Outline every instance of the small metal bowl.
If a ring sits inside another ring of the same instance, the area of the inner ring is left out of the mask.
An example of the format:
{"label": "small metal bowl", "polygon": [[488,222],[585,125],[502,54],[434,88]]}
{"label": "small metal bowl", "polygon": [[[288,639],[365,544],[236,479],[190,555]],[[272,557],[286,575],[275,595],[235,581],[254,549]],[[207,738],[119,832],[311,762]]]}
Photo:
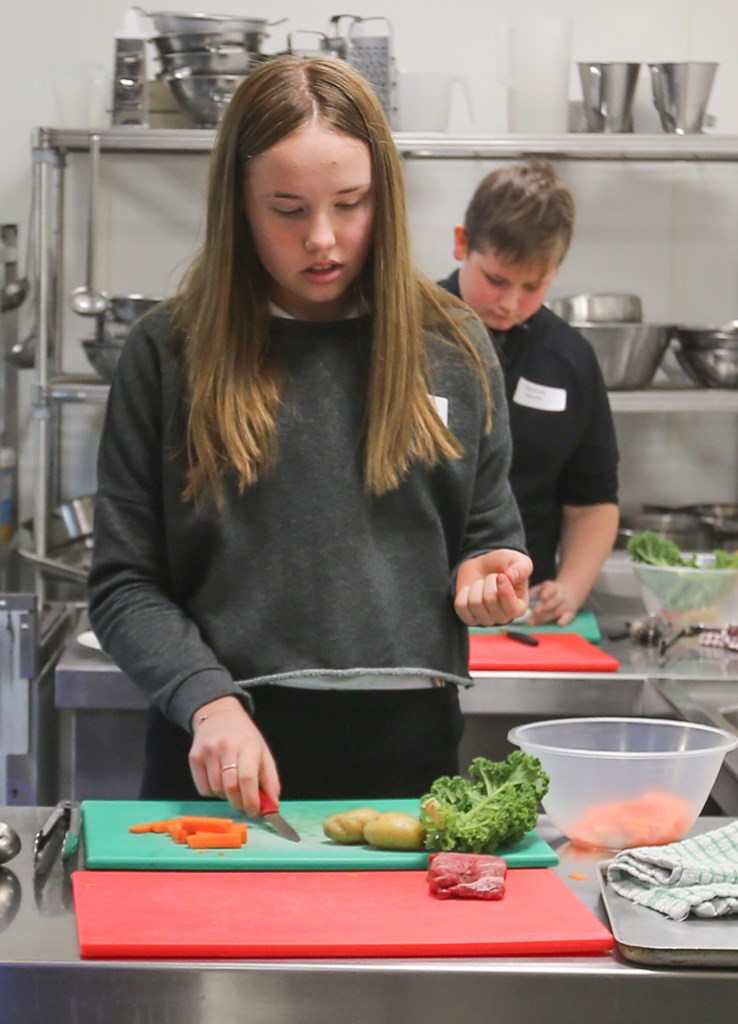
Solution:
{"label": "small metal bowl", "polygon": [[244,76],[230,75],[195,74],[186,75],[179,77],[176,73],[163,75],[176,101],[185,114],[192,120],[197,127],[216,127],[225,109],[239,86],[244,80]]}

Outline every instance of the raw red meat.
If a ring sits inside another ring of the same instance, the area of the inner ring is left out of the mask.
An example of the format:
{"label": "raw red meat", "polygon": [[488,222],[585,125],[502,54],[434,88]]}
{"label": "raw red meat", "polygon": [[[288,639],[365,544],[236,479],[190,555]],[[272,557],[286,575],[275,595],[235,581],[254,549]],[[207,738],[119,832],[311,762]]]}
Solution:
{"label": "raw red meat", "polygon": [[441,899],[452,898],[470,898],[490,900],[502,899],[504,895],[507,865],[504,859],[491,855],[460,853],[436,853],[430,857],[427,876],[430,893]]}

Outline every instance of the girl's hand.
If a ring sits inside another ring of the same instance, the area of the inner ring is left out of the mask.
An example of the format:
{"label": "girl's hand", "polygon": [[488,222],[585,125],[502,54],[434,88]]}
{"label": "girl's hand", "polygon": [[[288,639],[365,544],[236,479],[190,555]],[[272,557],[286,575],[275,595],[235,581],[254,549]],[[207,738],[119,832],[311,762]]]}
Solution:
{"label": "girl's hand", "polygon": [[528,607],[528,580],[532,571],[532,561],[528,556],[510,549],[498,549],[467,560],[461,564],[458,570],[456,583],[455,610],[461,620],[468,626],[488,626],[505,624],[525,613]]}
{"label": "girl's hand", "polygon": [[262,735],[237,697],[227,696],[200,707],[193,717],[194,736],[189,755],[190,770],[199,794],[206,797],[227,798],[234,810],[254,817],[259,814],[259,789],[277,803],[279,798],[280,784],[274,759]]}

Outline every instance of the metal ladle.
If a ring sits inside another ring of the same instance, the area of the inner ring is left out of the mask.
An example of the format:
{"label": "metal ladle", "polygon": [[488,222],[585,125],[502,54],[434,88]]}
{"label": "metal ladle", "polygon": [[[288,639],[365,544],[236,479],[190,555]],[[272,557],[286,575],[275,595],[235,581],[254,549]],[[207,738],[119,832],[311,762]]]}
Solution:
{"label": "metal ladle", "polygon": [[97,191],[99,172],[101,137],[96,133],[90,133],[90,186],[88,227],[86,283],[72,291],[70,299],[71,308],[76,313],[83,316],[100,316],[106,312],[109,307],[109,301],[107,296],[94,287],[94,279],[97,208]]}

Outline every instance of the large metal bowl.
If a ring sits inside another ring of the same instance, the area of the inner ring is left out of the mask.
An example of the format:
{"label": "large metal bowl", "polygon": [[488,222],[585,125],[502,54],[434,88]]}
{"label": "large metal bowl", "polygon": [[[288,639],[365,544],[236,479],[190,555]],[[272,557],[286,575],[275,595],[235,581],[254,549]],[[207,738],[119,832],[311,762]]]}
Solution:
{"label": "large metal bowl", "polygon": [[179,76],[175,73],[164,76],[179,106],[197,127],[211,128],[216,126],[239,85],[244,81],[244,76],[230,75],[193,74]]}
{"label": "large metal bowl", "polygon": [[724,325],[700,328],[692,327],[676,327],[674,333],[678,343],[675,351],[677,361],[688,376],[700,386],[715,388],[738,388],[738,320]]}
{"label": "large metal bowl", "polygon": [[560,297],[550,301],[549,306],[553,312],[569,322],[588,323],[606,323],[623,322],[632,323],[642,321],[642,304],[639,296],[621,293],[587,293],[577,295]]}
{"label": "large metal bowl", "polygon": [[106,383],[111,384],[124,343],[124,338],[109,337],[104,340],[94,339],[83,340],[82,344],[86,355],[92,367]]}
{"label": "large metal bowl", "polygon": [[139,12],[147,15],[153,23],[158,36],[175,33],[200,34],[229,32],[252,33],[264,33],[267,26],[279,23],[261,19],[223,15],[198,13],[186,14],[168,11],[147,12],[138,8]]}
{"label": "large metal bowl", "polygon": [[574,323],[572,324],[592,345],[601,368],[607,388],[611,390],[628,390],[645,388],[651,383],[671,336],[671,326],[643,323]]}

